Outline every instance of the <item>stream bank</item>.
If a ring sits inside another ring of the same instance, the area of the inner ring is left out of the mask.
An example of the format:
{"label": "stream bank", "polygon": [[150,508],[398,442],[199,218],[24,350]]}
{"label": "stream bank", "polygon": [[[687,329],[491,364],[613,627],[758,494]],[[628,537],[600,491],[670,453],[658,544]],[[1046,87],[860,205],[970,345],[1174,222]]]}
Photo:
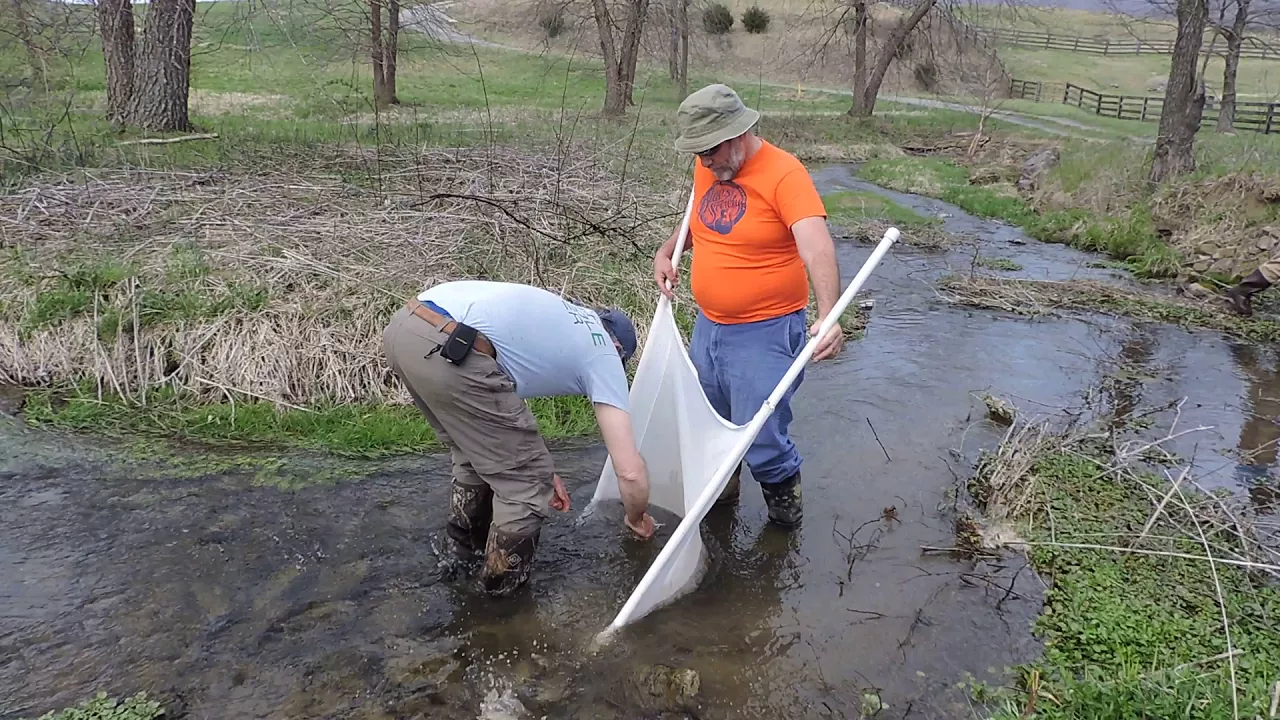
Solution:
{"label": "stream bank", "polygon": [[[835,361],[812,366],[794,402],[793,436],[805,458],[805,522],[791,534],[768,527],[759,490],[746,481],[739,505],[711,513],[704,526],[713,568],[695,593],[641,620],[599,655],[586,652],[590,638],[609,621],[676,525],[671,516],[651,545],[626,540],[616,506],[575,527],[571,517],[552,518],[529,591],[511,602],[492,604],[440,553],[449,463],[437,456],[352,464],[350,476],[283,489],[231,467],[138,477],[139,462],[105,456],[94,442],[32,430],[6,419],[0,430],[0,615],[16,619],[0,636],[8,658],[0,668],[0,718],[30,717],[101,690],[123,695],[142,689],[164,694],[190,713],[246,717],[473,718],[514,697],[531,717],[858,717],[872,695],[894,719],[970,716],[970,697],[955,684],[968,677],[1004,683],[1002,668],[1030,661],[1042,652],[1030,629],[1043,600],[1043,586],[1018,557],[975,563],[920,550],[954,543],[954,493],[982,447],[994,447],[1005,430],[984,420],[983,393],[1005,396],[1046,413],[1069,409],[1122,366],[1140,371],[1127,386],[1134,402],[1158,404],[1184,397],[1182,423],[1213,425],[1184,449],[1209,481],[1262,500],[1276,467],[1273,396],[1280,396],[1276,354],[1214,334],[1090,313],[1027,317],[954,306],[933,289],[943,277],[972,268],[973,248],[960,243],[934,252],[903,245],[895,246],[865,286],[875,303],[865,335]],[[1009,225],[973,218],[941,202],[894,193],[894,200],[941,217],[945,231],[981,238],[981,253],[1007,258],[1021,269],[1000,275],[1035,280],[1132,282],[1120,271],[1095,267],[1096,256],[1027,238]],[[557,450],[556,461],[577,510],[589,500],[605,454],[594,447]],[[695,707],[651,689],[658,664],[697,671]],[[820,191],[870,190],[842,166],[814,171]],[[844,241],[837,248],[845,283],[856,273],[872,247]],[[296,467],[324,470],[324,458],[305,458]]]}

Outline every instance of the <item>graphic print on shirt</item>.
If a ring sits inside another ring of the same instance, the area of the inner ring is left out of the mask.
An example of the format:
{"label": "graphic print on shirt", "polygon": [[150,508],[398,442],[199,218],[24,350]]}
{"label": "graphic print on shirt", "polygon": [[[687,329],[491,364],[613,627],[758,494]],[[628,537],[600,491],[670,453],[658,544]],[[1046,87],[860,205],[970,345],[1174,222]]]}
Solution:
{"label": "graphic print on shirt", "polygon": [[[604,334],[596,330],[596,324],[599,323],[599,317],[595,312],[572,304],[566,301],[562,301],[564,305],[574,319],[574,325],[586,325],[591,332],[591,337],[593,344],[598,347],[606,345],[606,339]],[[603,326],[598,329],[603,330]]]}
{"label": "graphic print on shirt", "polygon": [[727,235],[745,215],[747,207],[747,194],[742,187],[731,181],[715,181],[703,196],[698,211],[699,220],[710,229],[722,235]]}

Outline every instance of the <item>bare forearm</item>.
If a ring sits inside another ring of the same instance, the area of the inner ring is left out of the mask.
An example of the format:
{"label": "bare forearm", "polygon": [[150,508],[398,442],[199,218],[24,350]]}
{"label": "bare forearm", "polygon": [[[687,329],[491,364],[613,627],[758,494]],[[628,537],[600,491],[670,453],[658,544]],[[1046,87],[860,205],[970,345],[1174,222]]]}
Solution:
{"label": "bare forearm", "polygon": [[816,253],[813,257],[807,259],[806,264],[812,283],[818,307],[819,316],[825,318],[839,299],[840,285],[838,263],[832,246]]}
{"label": "bare forearm", "polygon": [[624,472],[620,472],[615,468],[617,474],[619,491],[628,518],[633,522],[638,522],[648,508],[649,500],[649,489],[646,469],[642,460],[638,460],[640,467]]}
{"label": "bare forearm", "polygon": [[678,227],[659,248],[656,254],[657,257],[661,257],[669,260],[672,258],[679,233]]}
{"label": "bare forearm", "polygon": [[796,223],[793,227],[797,242],[797,248],[809,274],[818,306],[819,316],[825,318],[837,302],[840,292],[839,268],[834,245],[827,228],[825,218],[819,217],[810,217]]}

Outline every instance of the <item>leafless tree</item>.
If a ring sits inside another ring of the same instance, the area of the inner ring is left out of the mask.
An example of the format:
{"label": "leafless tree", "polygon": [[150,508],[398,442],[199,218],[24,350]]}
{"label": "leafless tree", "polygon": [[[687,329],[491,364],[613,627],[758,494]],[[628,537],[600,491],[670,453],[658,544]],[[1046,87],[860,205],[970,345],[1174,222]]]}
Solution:
{"label": "leafless tree", "polygon": [[[595,17],[605,69],[606,89],[603,113],[605,117],[619,117],[625,114],[626,107],[633,104],[632,94],[643,28],[647,13],[649,0],[621,0],[619,11],[622,24],[620,28],[607,0],[592,0]],[[615,30],[620,30],[620,36],[615,38]]]}
{"label": "leafless tree", "polygon": [[1226,39],[1226,53],[1224,57],[1223,83],[1216,131],[1220,133],[1234,133],[1234,124],[1237,89],[1236,83],[1241,51],[1249,18],[1251,0],[1225,0],[1224,7],[1233,6],[1234,14],[1230,27],[1224,24],[1220,14],[1219,22],[1215,24],[1217,32]]}
{"label": "leafless tree", "polygon": [[369,0],[370,20],[370,44],[375,103],[379,108],[399,103],[396,91],[399,44],[400,16],[401,9],[399,0],[387,0],[386,5],[387,12],[386,29],[383,28],[383,0]]}
{"label": "leafless tree", "polygon": [[1177,11],[1178,30],[1170,66],[1169,80],[1166,86],[1157,139],[1149,179],[1151,183],[1157,184],[1192,171],[1196,168],[1194,150],[1195,133],[1199,130],[1205,102],[1204,77],[1197,73],[1197,64],[1208,16],[1207,0],[1178,0]]}
{"label": "leafless tree", "polygon": [[920,22],[937,4],[937,0],[918,0],[909,14],[895,25],[886,43],[877,56],[868,76],[866,58],[867,11],[865,0],[854,0],[855,57],[853,101],[848,114],[857,117],[868,117],[872,115],[880,87],[891,63],[900,52],[904,43]]}
{"label": "leafless tree", "polygon": [[669,78],[677,84],[681,100],[688,94],[688,72],[689,38],[688,12],[690,0],[668,0],[668,12],[670,25]]}
{"label": "leafless tree", "polygon": [[135,55],[135,29],[131,0],[98,0],[96,8],[104,56],[106,79],[107,116],[109,121],[119,124],[125,124],[129,122],[128,109],[133,96]]}
{"label": "leafless tree", "polygon": [[152,131],[183,131],[191,129],[188,110],[192,34],[196,0],[150,0],[144,25],[141,48],[134,63],[133,93],[128,106],[128,119],[130,124]]}

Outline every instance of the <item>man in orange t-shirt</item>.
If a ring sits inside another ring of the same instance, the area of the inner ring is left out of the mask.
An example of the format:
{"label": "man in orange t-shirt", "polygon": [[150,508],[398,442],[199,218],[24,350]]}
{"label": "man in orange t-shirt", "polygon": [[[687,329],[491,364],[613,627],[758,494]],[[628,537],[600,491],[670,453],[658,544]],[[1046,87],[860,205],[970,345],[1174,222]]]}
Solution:
{"label": "man in orange t-shirt", "polygon": [[[705,394],[718,413],[734,424],[746,424],[754,416],[836,302],[840,292],[839,272],[833,243],[827,229],[825,208],[804,165],[794,156],[754,135],[759,113],[745,106],[732,88],[716,83],[689,95],[678,109],[676,150],[698,155],[694,170],[694,211],[690,220],[691,290],[699,308],[689,352]],[[787,432],[792,417],[789,400],[803,380],[803,371],[784,395],[744,457],[761,488],[772,521],[787,527],[801,520],[800,457]],[[654,256],[654,279],[668,297],[678,278],[671,261],[677,237],[675,232]],[[842,347],[842,331],[837,323],[818,345],[812,357],[818,362],[836,355]],[[811,277],[819,313],[806,334],[806,312]],[[738,492],[739,467],[720,500],[732,500]]]}

